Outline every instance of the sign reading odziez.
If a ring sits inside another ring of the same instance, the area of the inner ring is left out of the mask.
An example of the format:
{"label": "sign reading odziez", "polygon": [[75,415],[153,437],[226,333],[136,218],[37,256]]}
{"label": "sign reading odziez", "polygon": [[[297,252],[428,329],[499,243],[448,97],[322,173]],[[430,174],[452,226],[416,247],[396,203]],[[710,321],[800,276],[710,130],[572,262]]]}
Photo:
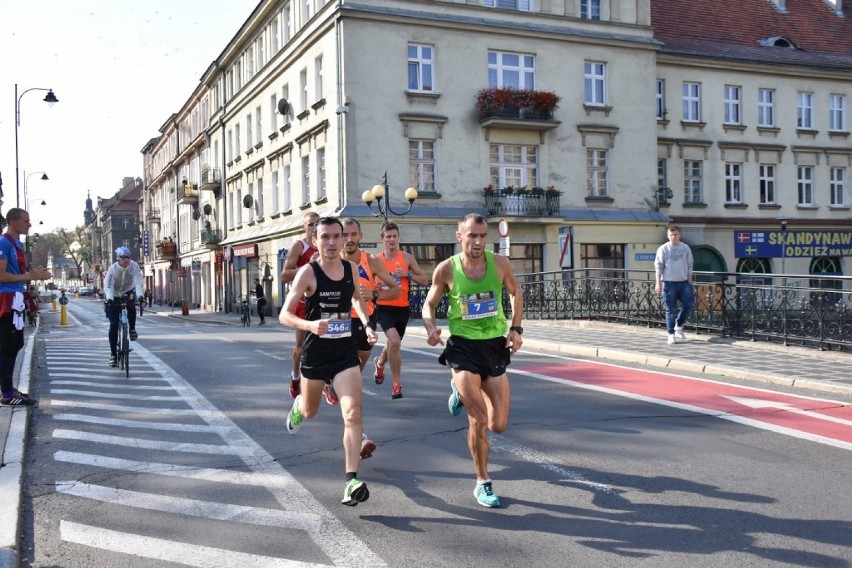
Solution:
{"label": "sign reading odziez", "polygon": [[852,257],[852,231],[818,231],[797,230],[793,231],[734,231],[735,258],[784,258],[838,256]]}

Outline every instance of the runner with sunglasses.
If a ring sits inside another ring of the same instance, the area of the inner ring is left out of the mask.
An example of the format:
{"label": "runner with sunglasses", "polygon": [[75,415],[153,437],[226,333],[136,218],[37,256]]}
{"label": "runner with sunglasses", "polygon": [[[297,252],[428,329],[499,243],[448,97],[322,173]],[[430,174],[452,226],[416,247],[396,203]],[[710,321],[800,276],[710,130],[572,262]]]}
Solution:
{"label": "runner with sunglasses", "polygon": [[109,362],[110,367],[117,366],[116,348],[121,307],[121,298],[125,297],[127,301],[128,317],[130,340],[137,341],[135,299],[143,294],[143,277],[141,268],[131,257],[131,251],[126,247],[122,246],[115,250],[117,260],[107,271],[104,282],[105,314],[110,323],[109,332],[109,339],[111,355]]}

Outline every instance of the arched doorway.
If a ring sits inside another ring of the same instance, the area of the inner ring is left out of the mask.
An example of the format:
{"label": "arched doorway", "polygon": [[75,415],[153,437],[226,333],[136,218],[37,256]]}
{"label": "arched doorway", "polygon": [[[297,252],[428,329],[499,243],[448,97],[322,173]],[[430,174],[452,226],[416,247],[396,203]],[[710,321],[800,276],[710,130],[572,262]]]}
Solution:
{"label": "arched doorway", "polygon": [[[699,272],[711,272],[722,273],[727,272],[727,267],[724,258],[715,248],[705,245],[699,245],[692,248],[694,264],[693,269]],[[696,282],[707,282],[720,279],[709,275],[702,274],[696,276]]]}

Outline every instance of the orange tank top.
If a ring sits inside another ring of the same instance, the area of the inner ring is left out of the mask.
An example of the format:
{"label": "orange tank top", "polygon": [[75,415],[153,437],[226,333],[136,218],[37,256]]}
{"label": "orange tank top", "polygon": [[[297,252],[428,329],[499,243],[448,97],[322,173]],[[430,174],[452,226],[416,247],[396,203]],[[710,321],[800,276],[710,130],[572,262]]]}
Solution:
{"label": "orange tank top", "polygon": [[[382,300],[378,302],[379,305],[393,307],[408,307],[409,303],[408,299],[409,295],[410,279],[408,276],[409,268],[404,255],[402,251],[397,251],[396,257],[387,260],[385,252],[380,253],[380,258],[388,271],[391,275],[400,267],[406,275],[399,277],[394,277],[401,289],[401,293],[399,297],[392,300]],[[384,285],[380,280],[380,284]]]}
{"label": "orange tank top", "polygon": [[[368,253],[360,249],[360,258],[357,266],[360,283],[372,290],[374,277],[370,267]],[[364,300],[367,310],[368,317],[373,315],[375,310],[375,306],[372,299],[372,295],[370,294]],[[357,319],[358,315],[354,308],[352,308],[351,313],[352,317]]]}

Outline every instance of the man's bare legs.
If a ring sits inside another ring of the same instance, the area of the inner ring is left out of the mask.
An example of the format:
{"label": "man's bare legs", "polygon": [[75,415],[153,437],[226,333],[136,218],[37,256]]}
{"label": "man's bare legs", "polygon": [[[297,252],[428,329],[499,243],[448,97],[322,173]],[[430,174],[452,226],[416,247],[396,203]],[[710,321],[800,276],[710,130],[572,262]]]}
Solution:
{"label": "man's bare legs", "polygon": [[401,385],[401,339],[397,330],[392,328],[385,331],[386,339],[386,345],[383,349],[378,358],[378,364],[383,366],[390,362],[390,369],[394,385]]}
{"label": "man's bare legs", "polygon": [[484,382],[478,374],[465,371],[452,370],[453,381],[467,410],[469,423],[468,444],[478,482],[489,480],[488,461],[490,446],[487,432],[501,433],[507,428],[510,405],[510,390],[508,377],[505,373],[498,377],[490,377]]}

